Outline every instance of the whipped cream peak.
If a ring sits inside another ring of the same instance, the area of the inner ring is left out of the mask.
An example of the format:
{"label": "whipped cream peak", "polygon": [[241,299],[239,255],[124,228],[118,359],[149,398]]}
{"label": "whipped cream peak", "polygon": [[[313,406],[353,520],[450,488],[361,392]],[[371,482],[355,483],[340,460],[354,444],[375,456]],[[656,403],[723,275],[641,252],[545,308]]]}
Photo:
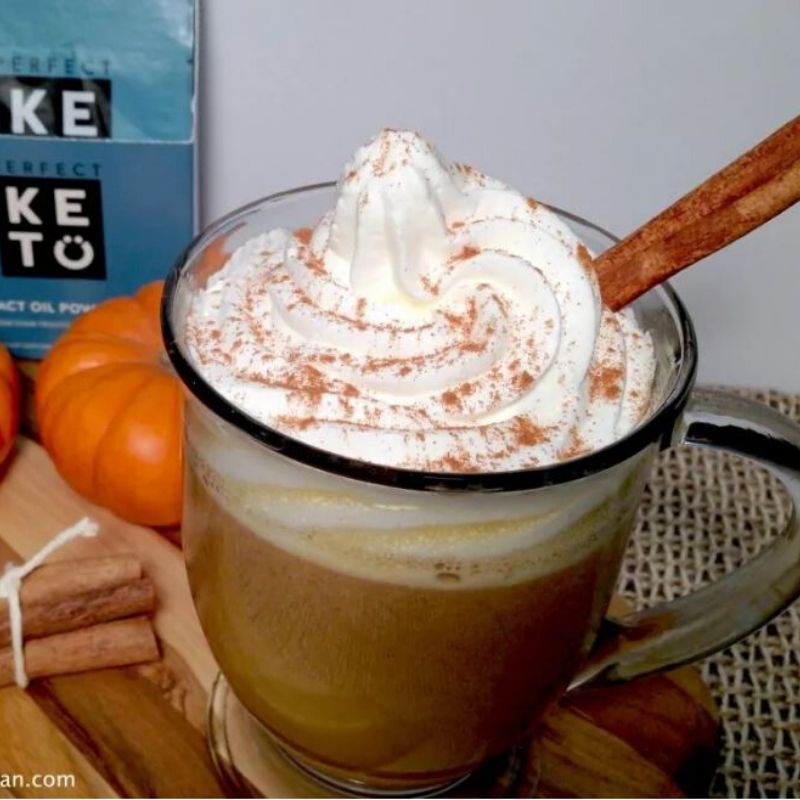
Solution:
{"label": "whipped cream peak", "polygon": [[311,229],[270,231],[242,245],[198,293],[188,319],[188,346],[203,377],[232,402],[262,422],[320,448],[368,461],[407,468],[463,472],[520,469],[564,460],[609,444],[634,427],[648,409],[654,372],[653,346],[630,310],[614,313],[603,307],[589,252],[560,218],[536,202],[469,166],[449,164],[417,133],[386,129],[357,151],[340,178],[336,206]]}

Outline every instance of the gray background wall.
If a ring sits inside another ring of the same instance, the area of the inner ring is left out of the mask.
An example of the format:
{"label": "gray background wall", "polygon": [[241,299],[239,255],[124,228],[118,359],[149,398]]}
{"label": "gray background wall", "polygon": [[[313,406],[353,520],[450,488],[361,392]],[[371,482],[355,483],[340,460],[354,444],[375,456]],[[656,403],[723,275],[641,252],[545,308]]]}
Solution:
{"label": "gray background wall", "polygon": [[[579,213],[623,235],[800,111],[800,2],[796,0],[546,0],[406,0],[392,3],[363,0],[204,0],[201,155],[203,218],[206,222],[248,200],[282,188],[335,177],[352,150],[384,125],[416,128],[432,140],[446,157],[473,164],[531,195]],[[674,281],[696,322],[700,339],[702,380],[800,390],[800,207],[795,208]]]}

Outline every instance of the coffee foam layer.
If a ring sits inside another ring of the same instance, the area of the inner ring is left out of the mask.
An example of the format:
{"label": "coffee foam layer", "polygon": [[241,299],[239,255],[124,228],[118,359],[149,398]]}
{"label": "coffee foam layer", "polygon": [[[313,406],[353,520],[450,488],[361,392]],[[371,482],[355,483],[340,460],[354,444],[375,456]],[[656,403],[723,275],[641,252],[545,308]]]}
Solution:
{"label": "coffee foam layer", "polygon": [[632,462],[589,480],[530,493],[468,494],[410,492],[363,485],[294,464],[278,456],[269,459],[249,446],[237,447],[235,441],[196,435],[190,435],[187,457],[196,477],[218,505],[256,536],[325,568],[373,580],[453,589],[515,583],[564,569],[602,547],[612,546],[619,533],[621,519],[632,512],[630,498],[638,471]]}

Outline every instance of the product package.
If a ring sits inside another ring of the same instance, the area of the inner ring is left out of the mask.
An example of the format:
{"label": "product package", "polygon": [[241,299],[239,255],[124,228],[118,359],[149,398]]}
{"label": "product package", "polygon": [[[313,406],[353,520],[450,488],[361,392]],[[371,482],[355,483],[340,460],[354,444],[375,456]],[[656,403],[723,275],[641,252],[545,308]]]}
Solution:
{"label": "product package", "polygon": [[196,8],[193,0],[2,0],[0,35],[0,338],[17,356],[40,358],[76,316],[109,296],[129,294],[148,281],[163,277],[194,234],[196,211],[194,178],[196,39]]}

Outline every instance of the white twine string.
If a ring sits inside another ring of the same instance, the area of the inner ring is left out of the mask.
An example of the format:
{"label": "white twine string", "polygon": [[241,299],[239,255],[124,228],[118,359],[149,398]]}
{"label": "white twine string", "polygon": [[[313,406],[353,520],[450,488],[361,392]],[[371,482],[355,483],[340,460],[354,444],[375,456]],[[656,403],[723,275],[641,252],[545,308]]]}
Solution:
{"label": "white twine string", "polygon": [[24,660],[22,617],[20,599],[20,590],[23,579],[45,561],[49,556],[68,542],[79,537],[95,537],[100,527],[92,520],[86,517],[72,526],[60,532],[26,562],[20,565],[7,564],[4,573],[0,578],[0,598],[7,600],[8,606],[15,680],[18,687],[25,688],[28,683]]}

